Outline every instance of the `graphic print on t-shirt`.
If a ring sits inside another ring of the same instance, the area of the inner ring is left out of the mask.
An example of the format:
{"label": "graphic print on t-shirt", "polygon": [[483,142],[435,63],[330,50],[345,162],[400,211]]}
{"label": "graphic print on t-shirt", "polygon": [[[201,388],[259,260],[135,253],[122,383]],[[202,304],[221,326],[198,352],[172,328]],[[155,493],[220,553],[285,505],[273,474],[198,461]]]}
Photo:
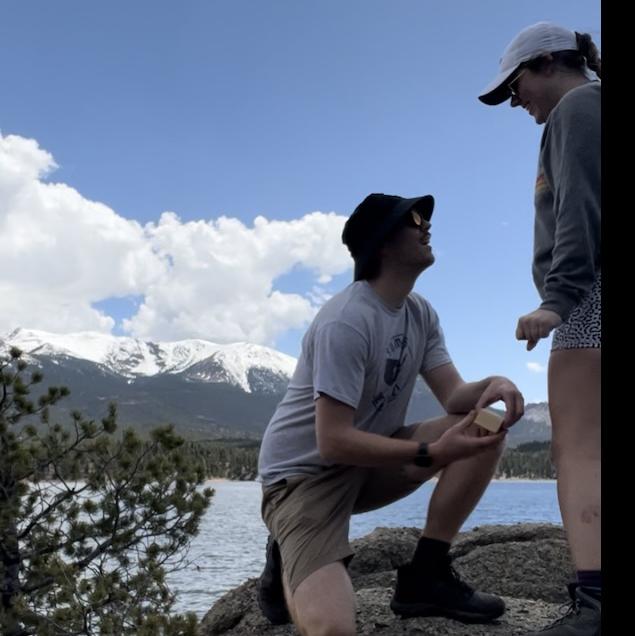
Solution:
{"label": "graphic print on t-shirt", "polygon": [[408,313],[406,307],[404,322],[404,332],[392,337],[386,349],[386,358],[383,376],[385,387],[376,394],[372,401],[372,403],[375,408],[375,414],[382,410],[386,403],[393,401],[399,394],[402,388],[403,383],[397,382],[401,370],[407,358],[407,351]]}

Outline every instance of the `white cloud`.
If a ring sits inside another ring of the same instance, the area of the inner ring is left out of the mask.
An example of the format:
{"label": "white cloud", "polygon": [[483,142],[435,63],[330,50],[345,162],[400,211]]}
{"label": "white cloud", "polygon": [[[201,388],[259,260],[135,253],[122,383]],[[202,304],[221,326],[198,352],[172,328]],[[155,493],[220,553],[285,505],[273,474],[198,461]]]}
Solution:
{"label": "white cloud", "polygon": [[308,294],[308,297],[312,300],[314,304],[320,306],[329,300],[333,295],[333,294],[328,291],[324,288],[316,285],[312,289]]}
{"label": "white cloud", "polygon": [[162,340],[199,337],[219,342],[246,341],[269,344],[286,329],[302,326],[314,316],[321,298],[308,289],[305,295],[277,292],[272,281],[299,266],[309,268],[320,285],[350,268],[352,260],[339,239],[345,218],[334,213],[313,212],[291,221],[269,220],[259,215],[250,228],[237,219],[223,217],[213,220],[183,221],[173,212],[164,212],[156,223],[141,224],[124,218],[102,203],[91,201],[66,184],[42,181],[56,166],[52,156],[31,139],[0,134],[0,232],[3,248],[0,252],[0,288],[4,309],[0,316],[0,333],[19,326],[62,332],[84,330],[111,331],[114,319],[93,308],[92,303],[115,296],[139,295],[144,298],[136,313],[123,326],[131,335]]}
{"label": "white cloud", "polygon": [[526,365],[528,370],[534,373],[545,373],[547,369],[547,367],[546,366],[536,362],[527,362]]}

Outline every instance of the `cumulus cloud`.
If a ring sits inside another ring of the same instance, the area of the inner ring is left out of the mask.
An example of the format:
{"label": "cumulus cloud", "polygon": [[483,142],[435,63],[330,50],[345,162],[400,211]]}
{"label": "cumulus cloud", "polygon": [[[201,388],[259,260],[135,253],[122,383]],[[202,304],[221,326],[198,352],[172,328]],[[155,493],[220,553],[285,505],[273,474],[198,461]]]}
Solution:
{"label": "cumulus cloud", "polygon": [[298,267],[306,267],[321,286],[351,267],[351,260],[339,237],[346,217],[332,213],[312,212],[294,220],[282,221],[256,217],[251,228],[236,218],[184,221],[174,212],[164,212],[157,221],[144,226],[133,220],[125,219],[103,203],[88,200],[70,185],[43,180],[57,168],[52,155],[39,147],[35,140],[0,133],[0,232],[3,248],[0,252],[0,288],[4,311],[0,313],[0,332],[20,326],[63,332],[83,330],[111,331],[115,324],[112,317],[93,307],[93,303],[113,297],[136,295],[143,298],[136,313],[124,321],[124,329],[133,336],[162,340],[198,337],[220,342],[246,341],[270,345],[285,330],[302,326],[313,317],[323,297],[310,288],[303,294],[284,293],[274,288],[276,278]]}
{"label": "cumulus cloud", "polygon": [[536,362],[527,362],[526,365],[528,370],[535,373],[545,373],[547,369],[547,367],[546,366]]}

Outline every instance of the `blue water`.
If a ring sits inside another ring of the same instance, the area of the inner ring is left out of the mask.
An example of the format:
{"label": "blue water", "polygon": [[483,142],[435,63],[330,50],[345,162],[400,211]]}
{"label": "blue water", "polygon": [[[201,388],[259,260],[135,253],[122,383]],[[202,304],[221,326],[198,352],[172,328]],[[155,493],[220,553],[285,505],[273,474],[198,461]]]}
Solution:
{"label": "blue water", "polygon": [[[186,569],[170,574],[168,579],[177,596],[176,612],[193,611],[201,618],[218,598],[247,579],[259,575],[264,564],[264,553],[267,531],[260,517],[261,485],[255,482],[214,481],[207,484],[215,489],[215,497],[201,524],[200,532],[193,541],[189,555],[189,564]],[[463,531],[487,524],[513,524],[523,522],[561,523],[557,500],[555,481],[493,481],[475,510],[463,526]],[[354,516],[351,522],[351,538],[357,538],[369,533],[377,527],[423,526],[429,498],[436,482],[432,481],[426,483],[413,494],[382,509]]]}

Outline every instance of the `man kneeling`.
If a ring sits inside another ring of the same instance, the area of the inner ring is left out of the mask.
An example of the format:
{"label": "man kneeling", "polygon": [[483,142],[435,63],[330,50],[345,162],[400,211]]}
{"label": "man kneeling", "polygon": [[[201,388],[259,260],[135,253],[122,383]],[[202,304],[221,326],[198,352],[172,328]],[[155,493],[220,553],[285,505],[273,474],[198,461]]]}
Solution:
{"label": "man kneeling", "polygon": [[[400,568],[391,607],[400,616],[445,616],[468,622],[488,622],[500,616],[506,608],[499,597],[473,590],[451,567],[449,547],[492,478],[503,448],[506,431],[524,412],[523,397],[511,380],[495,375],[477,382],[465,383],[450,359],[436,312],[426,300],[412,290],[419,275],[435,261],[429,242],[434,199],[429,195],[412,199],[371,193],[347,220],[342,237],[355,260],[355,281],[324,304],[306,333],[297,367],[286,392],[264,434],[258,466],[263,483],[262,516],[270,532],[265,570],[259,582],[258,599],[263,612],[275,625],[288,622],[289,614],[302,634],[355,634],[355,596],[346,567],[353,555],[348,539],[350,515],[382,507],[411,493],[432,476],[441,474],[430,500],[425,527],[411,562]],[[449,415],[404,427],[406,410],[419,373]],[[476,410],[503,399],[506,409],[502,432],[491,434],[473,424]]]}

